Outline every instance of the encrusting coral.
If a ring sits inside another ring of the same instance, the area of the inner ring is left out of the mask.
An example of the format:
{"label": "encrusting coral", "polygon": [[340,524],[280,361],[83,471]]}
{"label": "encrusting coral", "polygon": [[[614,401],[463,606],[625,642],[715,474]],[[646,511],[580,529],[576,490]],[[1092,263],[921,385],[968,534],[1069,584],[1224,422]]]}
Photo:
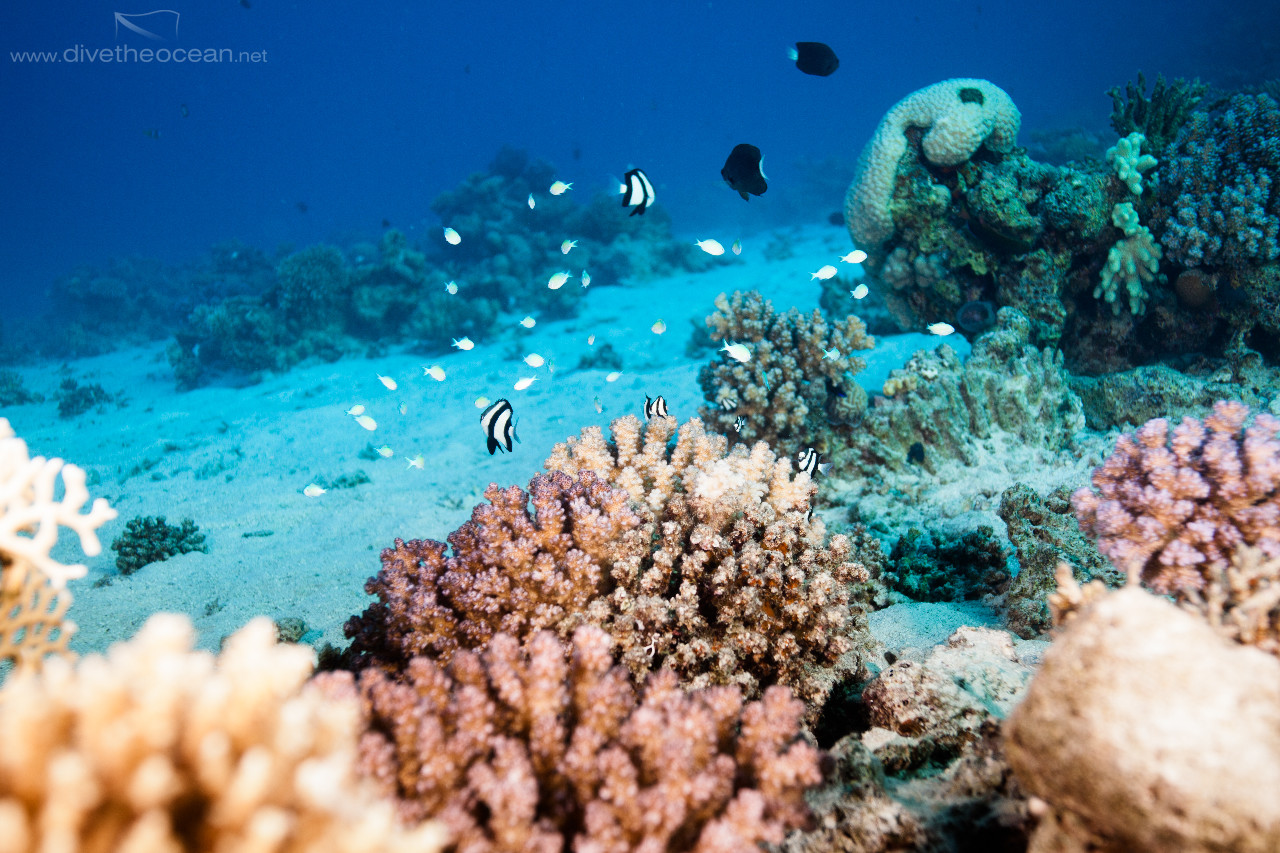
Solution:
{"label": "encrusting coral", "polygon": [[718,311],[705,319],[713,340],[747,345],[751,356],[745,364],[722,355],[699,371],[699,382],[709,405],[701,407],[700,415],[710,428],[729,434],[739,416],[746,422],[737,434],[743,442],[767,441],[775,452],[792,455],[813,447],[823,453],[833,449],[834,438],[848,435],[866,408],[866,393],[853,378],[867,366],[854,352],[875,346],[860,318],[850,315],[842,321],[829,323],[817,309],[808,317],[794,308],[776,314],[772,304],[756,291],[737,292],[730,298],[721,293],[714,301]]}
{"label": "encrusting coral", "polygon": [[862,624],[862,611],[852,603],[856,586],[871,574],[843,534],[825,541],[825,525],[809,514],[814,488],[807,473],[795,473],[762,442],[750,450],[706,431],[696,418],[683,425],[673,447],[667,448],[677,421],[656,417],[645,426],[630,415],[612,422],[613,443],[595,426],[556,448],[545,464],[553,473],[535,477],[528,492],[491,486],[471,520],[448,538],[455,552],[446,558],[444,542],[401,542],[383,553],[383,569],[365,588],[380,599],[347,624],[352,664],[401,671],[416,654],[445,660],[465,648],[482,648],[500,630],[521,639],[546,627],[565,639],[582,622],[601,626],[613,636],[619,658],[638,681],[661,665],[675,670],[686,687],[738,684],[750,699],[775,682],[793,687],[815,716],[835,679],[860,667],[853,650]]}
{"label": "encrusting coral", "polygon": [[[102,552],[96,529],[118,515],[101,497],[95,500],[86,514],[80,512],[89,498],[84,470],[57,458],[30,457],[25,443],[16,437],[7,420],[0,417],[0,663],[11,659],[20,668],[38,668],[45,655],[64,652],[75,625],[62,619],[72,599],[65,583],[85,575],[87,567],[81,564],[65,565],[50,556],[62,525],[78,534],[82,551],[92,557]],[[60,475],[63,491],[61,499],[55,497]]]}
{"label": "encrusting coral", "polygon": [[1219,401],[1204,422],[1187,416],[1171,431],[1169,421],[1160,417],[1117,439],[1114,452],[1092,475],[1093,489],[1081,488],[1071,497],[1082,530],[1096,537],[1099,550],[1134,582],[1143,581],[1155,591],[1184,597],[1202,592],[1214,573],[1224,572],[1238,545],[1257,546],[1269,559],[1280,556],[1280,419],[1261,412],[1246,429],[1250,409],[1241,402]]}
{"label": "encrusting coral", "polygon": [[707,853],[753,850],[760,842],[780,843],[785,831],[804,822],[808,814],[802,792],[820,781],[817,750],[798,736],[803,706],[783,687],[770,687],[759,701],[744,703],[737,688],[717,687],[685,692],[669,669],[651,675],[641,691],[613,661],[608,634],[593,626],[582,626],[566,644],[550,632],[535,633],[522,644],[505,633],[494,637],[483,652],[459,651],[447,666],[419,657],[399,679],[377,669],[364,669],[357,683],[348,672],[320,675],[320,687],[333,696],[360,695],[367,729],[361,741],[361,766],[386,792],[399,797],[402,813],[412,821],[434,814],[447,825],[459,851],[703,851]]}
{"label": "encrusting coral", "polygon": [[391,801],[377,798],[370,784],[356,778],[359,703],[325,695],[304,684],[312,670],[312,652],[306,647],[276,645],[274,625],[265,618],[256,619],[228,640],[220,658],[192,650],[194,632],[185,617],[163,613],[150,619],[133,640],[113,646],[105,657],[89,656],[75,666],[61,658],[49,661],[41,674],[17,674],[0,691],[0,850],[4,853],[111,850],[157,853],[216,851],[223,853],[429,853],[442,849],[445,833],[437,822],[402,829]]}

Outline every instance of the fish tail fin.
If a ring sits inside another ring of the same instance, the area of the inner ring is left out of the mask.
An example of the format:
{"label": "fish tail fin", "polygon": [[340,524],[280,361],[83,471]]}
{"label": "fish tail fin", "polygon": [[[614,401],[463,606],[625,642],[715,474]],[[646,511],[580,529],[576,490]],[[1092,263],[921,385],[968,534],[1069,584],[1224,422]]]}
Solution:
{"label": "fish tail fin", "polygon": [[793,62],[798,60],[799,56],[797,48],[792,47],[787,50],[788,59]]}
{"label": "fish tail fin", "polygon": [[829,462],[822,462],[817,467],[818,472],[825,476],[829,474],[833,467],[833,463]]}

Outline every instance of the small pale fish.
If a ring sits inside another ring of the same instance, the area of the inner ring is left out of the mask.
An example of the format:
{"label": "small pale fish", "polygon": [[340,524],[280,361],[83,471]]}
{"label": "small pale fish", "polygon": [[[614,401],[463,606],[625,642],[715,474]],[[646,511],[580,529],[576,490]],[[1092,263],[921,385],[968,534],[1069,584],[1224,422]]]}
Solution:
{"label": "small pale fish", "polygon": [[818,271],[811,273],[811,279],[828,280],[837,274],[837,269],[832,265],[823,265]]}
{"label": "small pale fish", "polygon": [[482,395],[476,398],[474,402],[475,407],[479,409],[483,409],[488,406],[491,401],[487,397]]}
{"label": "small pale fish", "polygon": [[837,348],[831,348],[824,351],[824,360],[834,360],[840,358],[841,354]]}
{"label": "small pale fish", "polygon": [[446,292],[452,295],[456,295],[458,291],[458,286],[455,281],[450,280],[445,286]]}
{"label": "small pale fish", "polygon": [[720,351],[725,352],[732,358],[744,364],[752,359],[750,350],[746,345],[734,343],[726,342]]}
{"label": "small pale fish", "polygon": [[603,412],[603,405],[601,401],[599,395],[593,398],[593,402],[596,412],[599,414]]}
{"label": "small pale fish", "polygon": [[710,255],[717,256],[723,255],[724,249],[721,243],[714,239],[696,241],[695,245]]}
{"label": "small pale fish", "polygon": [[468,337],[464,337],[461,339],[454,339],[451,345],[463,351],[469,351],[473,349],[475,345]]}
{"label": "small pale fish", "polygon": [[534,197],[531,192],[528,196],[527,202],[528,206],[531,210],[535,208],[536,204]]}
{"label": "small pale fish", "polygon": [[461,236],[456,230],[450,227],[445,227],[443,230],[444,239],[451,245],[458,245],[461,241]]}
{"label": "small pale fish", "polygon": [[940,336],[946,336],[951,334],[955,331],[954,327],[947,323],[943,322],[938,322],[928,326],[927,330],[932,334]]}
{"label": "small pale fish", "polygon": [[591,278],[589,274],[586,270],[583,270],[580,280],[581,282],[581,286],[584,288],[588,287],[591,283]]}
{"label": "small pale fish", "polygon": [[355,420],[360,426],[369,431],[373,431],[377,429],[377,423],[371,416],[362,414],[356,417]]}
{"label": "small pale fish", "polygon": [[306,486],[303,490],[304,495],[312,498],[317,497],[326,493],[326,489],[314,483],[313,483]]}
{"label": "small pale fish", "polygon": [[377,377],[382,384],[389,390],[397,390],[397,381],[390,377],[378,374]]}
{"label": "small pale fish", "polygon": [[407,415],[408,409],[407,403],[401,402],[398,408],[399,413],[403,416]]}
{"label": "small pale fish", "polygon": [[443,368],[438,365],[433,365],[429,366],[424,366],[424,375],[428,376],[437,381],[444,381],[446,377],[446,373]]}
{"label": "small pale fish", "polygon": [[526,316],[521,320],[519,324],[523,327],[527,329],[532,329],[536,324],[536,320],[531,316]]}
{"label": "small pale fish", "polygon": [[735,240],[731,247],[731,251],[732,251],[734,255],[740,255],[742,251],[742,246],[740,240]]}
{"label": "small pale fish", "polygon": [[734,423],[735,432],[740,433],[745,429],[747,422],[745,416],[737,416]]}
{"label": "small pale fish", "polygon": [[524,357],[523,361],[529,366],[535,368],[542,367],[546,360],[539,354],[535,353],[530,353]]}
{"label": "small pale fish", "polygon": [[566,271],[554,273],[548,280],[548,288],[552,290],[558,290],[566,283],[572,274]]}
{"label": "small pale fish", "polygon": [[577,245],[577,240],[571,240],[565,239],[562,243],[560,248],[562,253],[566,255]]}
{"label": "small pale fish", "polygon": [[405,458],[408,464],[406,470],[409,468],[416,468],[420,470],[424,470],[425,458],[423,454],[419,454],[412,458],[406,457]]}
{"label": "small pale fish", "polygon": [[833,464],[829,462],[820,462],[820,456],[811,446],[805,450],[798,453],[797,456],[799,470],[807,473],[813,476],[815,472],[825,475],[829,474]]}
{"label": "small pale fish", "polygon": [[664,334],[667,329],[667,326],[663,320],[659,318],[651,327],[652,332],[659,335]]}
{"label": "small pale fish", "polygon": [[573,188],[573,183],[571,182],[567,183],[557,180],[550,186],[549,191],[552,195],[558,196]]}
{"label": "small pale fish", "polygon": [[525,390],[531,386],[537,379],[536,375],[535,377],[522,377],[515,382],[514,386],[514,390],[521,391]]}
{"label": "small pale fish", "polygon": [[664,397],[660,394],[657,398],[651,399],[646,393],[646,399],[643,410],[646,420],[651,420],[655,417],[668,417],[668,411],[666,402]]}
{"label": "small pale fish", "polygon": [[393,449],[388,445],[384,445],[375,449],[376,451],[382,458],[391,458],[394,454]]}
{"label": "small pale fish", "polygon": [[349,409],[345,414],[355,417],[364,414],[367,408],[362,404],[357,404]]}
{"label": "small pale fish", "polygon": [[605,378],[607,382],[611,383],[617,381],[622,374],[618,371],[613,371],[608,374]]}
{"label": "small pale fish", "polygon": [[593,334],[590,334],[587,339],[588,346],[594,345],[595,337],[597,337]]}
{"label": "small pale fish", "polygon": [[859,300],[865,298],[869,292],[869,287],[865,284],[858,284],[850,293],[852,297]]}
{"label": "small pale fish", "polygon": [[866,252],[861,250],[853,250],[839,259],[844,263],[859,264],[864,262],[868,256]]}

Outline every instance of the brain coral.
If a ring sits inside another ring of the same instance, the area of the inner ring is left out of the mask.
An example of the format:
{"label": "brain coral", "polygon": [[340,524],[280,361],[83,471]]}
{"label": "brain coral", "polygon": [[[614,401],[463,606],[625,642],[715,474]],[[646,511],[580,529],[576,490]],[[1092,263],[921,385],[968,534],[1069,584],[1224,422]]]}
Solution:
{"label": "brain coral", "polygon": [[1022,117],[1007,92],[984,79],[956,78],[943,81],[914,92],[894,105],[885,115],[861,155],[855,177],[846,195],[845,220],[854,243],[865,246],[877,244],[891,235],[895,227],[890,208],[898,162],[908,149],[906,133],[909,128],[926,128],[920,145],[926,159],[936,166],[956,166],[970,159],[981,146],[1002,153],[1012,149]]}

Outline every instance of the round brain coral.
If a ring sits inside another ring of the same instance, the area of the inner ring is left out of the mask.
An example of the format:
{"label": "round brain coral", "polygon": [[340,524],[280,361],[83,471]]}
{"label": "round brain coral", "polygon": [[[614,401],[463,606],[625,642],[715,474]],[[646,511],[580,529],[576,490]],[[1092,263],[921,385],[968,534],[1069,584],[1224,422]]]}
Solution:
{"label": "round brain coral", "polygon": [[984,79],[955,78],[937,83],[912,93],[893,106],[883,117],[872,138],[862,151],[856,175],[846,195],[845,220],[854,243],[866,247],[880,243],[893,234],[895,227],[890,208],[898,162],[908,149],[906,131],[913,127],[926,129],[921,141],[922,153],[929,162],[938,166],[956,166],[970,159],[982,145],[1001,154],[1012,149],[1020,126],[1020,113],[1007,92]]}

